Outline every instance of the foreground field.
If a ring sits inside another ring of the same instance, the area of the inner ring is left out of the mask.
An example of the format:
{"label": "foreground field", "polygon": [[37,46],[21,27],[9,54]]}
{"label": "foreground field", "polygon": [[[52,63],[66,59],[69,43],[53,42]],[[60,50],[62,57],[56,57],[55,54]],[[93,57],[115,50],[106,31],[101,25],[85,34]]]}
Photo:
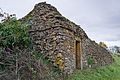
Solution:
{"label": "foreground field", "polygon": [[116,57],[118,56],[115,54],[113,56],[115,60],[115,61],[112,65],[108,65],[101,67],[99,67],[95,69],[87,69],[80,71],[82,70],[76,70],[74,74],[70,76],[72,77],[69,78],[69,80],[120,80],[120,57]]}

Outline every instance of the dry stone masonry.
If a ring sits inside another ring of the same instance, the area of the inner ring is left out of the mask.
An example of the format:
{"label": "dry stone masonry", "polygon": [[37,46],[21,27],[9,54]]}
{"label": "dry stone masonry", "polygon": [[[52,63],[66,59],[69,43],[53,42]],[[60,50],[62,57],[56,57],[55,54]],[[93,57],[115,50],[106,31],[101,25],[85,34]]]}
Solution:
{"label": "dry stone masonry", "polygon": [[102,66],[108,64],[112,64],[113,60],[114,61],[112,57],[108,51],[104,48],[100,46],[96,43],[93,41],[91,41],[81,27],[70,21],[64,17],[58,12],[56,8],[44,2],[43,2],[35,5],[34,9],[27,15],[23,18],[20,20],[24,23],[30,23],[30,30],[29,30],[32,41],[36,46],[38,54],[40,52],[46,55],[44,56],[48,58],[49,58],[55,67],[57,67],[62,71],[69,74],[74,72],[73,71],[77,68],[78,69],[82,69],[89,66],[89,67]]}

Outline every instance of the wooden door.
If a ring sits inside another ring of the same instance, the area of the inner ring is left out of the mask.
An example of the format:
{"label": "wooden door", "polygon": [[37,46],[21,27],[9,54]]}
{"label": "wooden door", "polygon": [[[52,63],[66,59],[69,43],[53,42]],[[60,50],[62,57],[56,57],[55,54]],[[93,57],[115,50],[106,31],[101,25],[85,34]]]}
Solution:
{"label": "wooden door", "polygon": [[79,69],[80,67],[80,41],[76,41],[76,68]]}

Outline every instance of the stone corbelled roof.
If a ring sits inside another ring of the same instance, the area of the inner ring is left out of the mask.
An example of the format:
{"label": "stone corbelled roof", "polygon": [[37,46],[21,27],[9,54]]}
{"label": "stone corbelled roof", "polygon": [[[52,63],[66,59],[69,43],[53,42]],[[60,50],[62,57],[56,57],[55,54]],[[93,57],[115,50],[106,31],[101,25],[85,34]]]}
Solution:
{"label": "stone corbelled roof", "polygon": [[65,28],[69,30],[74,32],[76,36],[77,35],[81,37],[81,38],[84,37],[88,38],[86,34],[81,27],[70,21],[61,15],[57,10],[57,9],[49,4],[45,3],[47,2],[44,2],[36,4],[33,10],[27,15],[23,18],[21,19],[22,21],[28,23],[26,22],[31,23],[32,30],[30,31],[41,31],[52,28],[56,27],[60,27]]}

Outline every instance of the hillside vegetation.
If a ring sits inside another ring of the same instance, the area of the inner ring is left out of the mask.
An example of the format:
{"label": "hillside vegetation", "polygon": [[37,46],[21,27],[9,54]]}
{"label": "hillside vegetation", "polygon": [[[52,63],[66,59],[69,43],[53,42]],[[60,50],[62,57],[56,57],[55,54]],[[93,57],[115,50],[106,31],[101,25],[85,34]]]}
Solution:
{"label": "hillside vegetation", "polygon": [[112,54],[115,60],[115,61],[112,65],[108,65],[101,67],[99,67],[92,69],[89,68],[84,70],[76,70],[74,74],[70,76],[69,80],[120,80],[120,57],[116,57],[118,56],[116,54]]}
{"label": "hillside vegetation", "polygon": [[53,80],[58,79],[56,80],[61,80],[61,76],[59,75],[63,75],[58,73],[60,73],[58,69],[53,67],[49,61],[49,60],[45,58],[46,59],[41,58],[45,55],[42,53],[40,53],[36,52],[36,47],[31,41],[28,30],[29,30],[29,24],[21,24],[21,22],[17,20],[16,19],[15,17],[11,17],[9,20],[5,18],[4,22],[2,23],[0,23],[0,80]]}

